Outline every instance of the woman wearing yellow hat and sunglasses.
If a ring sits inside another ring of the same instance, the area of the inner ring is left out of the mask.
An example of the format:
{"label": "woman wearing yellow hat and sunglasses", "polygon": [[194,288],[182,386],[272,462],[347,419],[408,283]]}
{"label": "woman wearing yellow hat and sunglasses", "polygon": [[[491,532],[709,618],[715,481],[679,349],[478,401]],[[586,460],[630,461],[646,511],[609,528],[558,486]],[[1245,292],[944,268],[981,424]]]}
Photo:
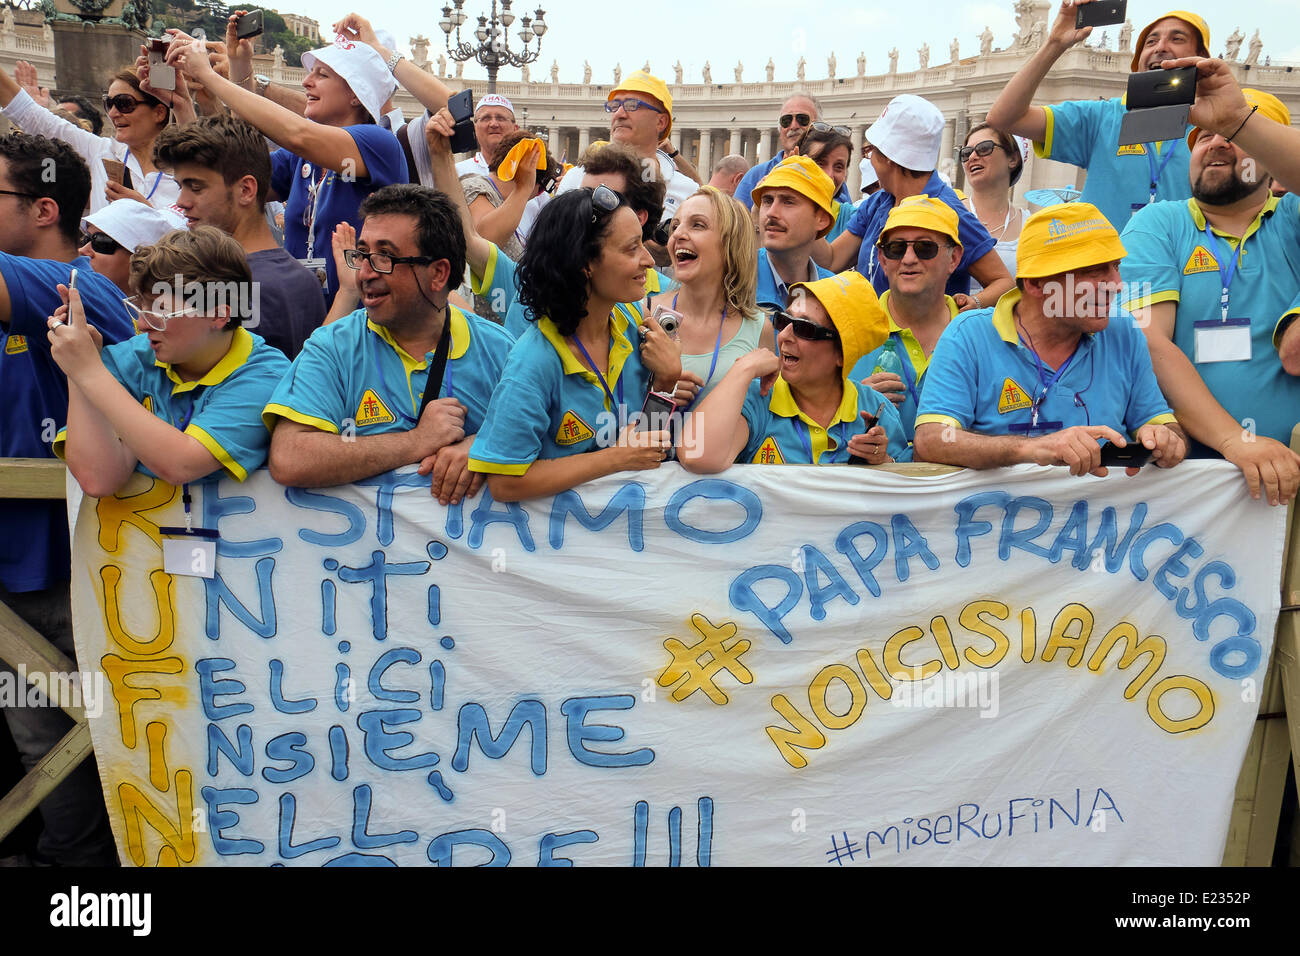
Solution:
{"label": "woman wearing yellow hat and sunglasses", "polygon": [[903,454],[906,446],[902,426],[893,404],[868,386],[849,380],[848,373],[863,355],[879,346],[887,338],[888,322],[868,281],[859,274],[852,272],[793,286],[790,307],[773,315],[779,354],[759,348],[740,359],[685,423],[678,459],[687,470],[699,473],[720,472],[734,462],[762,464],[793,464],[886,463]]}

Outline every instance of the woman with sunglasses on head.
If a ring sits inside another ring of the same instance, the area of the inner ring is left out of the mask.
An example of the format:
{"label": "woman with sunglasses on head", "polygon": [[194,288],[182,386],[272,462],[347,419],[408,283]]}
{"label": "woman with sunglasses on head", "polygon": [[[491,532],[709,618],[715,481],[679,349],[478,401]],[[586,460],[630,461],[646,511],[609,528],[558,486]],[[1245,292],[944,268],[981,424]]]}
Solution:
{"label": "woman with sunglasses on head", "polygon": [[[836,197],[843,193],[853,155],[853,146],[848,127],[832,125],[818,121],[811,123],[799,143],[798,153],[812,159],[834,182]],[[832,242],[846,230],[856,207],[851,201],[833,200],[832,207],[835,218],[830,231],[825,238],[827,242]]]}
{"label": "woman with sunglasses on head", "polygon": [[675,335],[680,348],[683,371],[677,386],[676,401],[686,410],[699,402],[724,376],[734,362],[757,347],[775,350],[774,333],[755,304],[757,244],[751,219],[743,206],[713,187],[705,186],[683,202],[672,219],[667,246],[679,287],[648,298],[648,313],[656,322],[664,309],[680,322]]}
{"label": "woman with sunglasses on head", "polygon": [[[104,110],[115,126],[113,138],[97,136],[75,124],[60,118],[35,102],[27,87],[21,86],[4,70],[0,68],[0,104],[6,117],[26,132],[64,141],[74,148],[88,164],[91,177],[90,211],[95,212],[118,198],[138,199],[160,209],[170,207],[179,197],[179,187],[170,175],[154,166],[153,155],[154,141],[168,122],[170,112],[168,106],[142,88],[140,79],[133,69],[124,68],[112,76],[103,100]],[[130,188],[110,179],[104,165],[105,160],[122,164],[130,174]],[[34,85],[34,70],[30,78]]]}
{"label": "woman with sunglasses on head", "polygon": [[[184,70],[188,77],[282,147],[272,155],[271,200],[285,200],[285,249],[322,279],[327,300],[332,300],[339,281],[331,251],[331,237],[337,224],[345,220],[360,228],[358,210],[364,198],[387,184],[408,182],[409,174],[401,146],[390,131],[378,125],[397,86],[389,67],[368,44],[343,41],[303,54],[302,61],[308,72],[302,82],[307,98],[302,116],[216,73],[203,43],[173,43],[167,54],[167,63]],[[238,21],[239,12],[231,16],[232,27]]]}
{"label": "woman with sunglasses on head", "polygon": [[640,430],[633,416],[642,409],[649,390],[672,393],[682,373],[679,348],[655,322],[644,322],[637,304],[643,296],[646,272],[654,263],[643,243],[641,221],[620,195],[604,186],[574,189],[551,200],[539,215],[517,273],[520,298],[536,318],[515,345],[470,454],[469,470],[486,474],[491,493],[498,501],[514,501],[555,494],[610,473],[657,468],[671,448],[667,431]]}
{"label": "woman with sunglasses on head", "polygon": [[[974,213],[996,242],[993,250],[1014,275],[1019,234],[1028,211],[1010,204],[1011,190],[1023,174],[1025,157],[1018,140],[1007,133],[994,129],[986,122],[975,126],[968,135],[965,146],[959,151],[959,159],[964,168],[968,194],[963,201],[967,209]],[[971,292],[977,294],[984,288],[972,279]],[[984,306],[992,306],[993,302],[984,302]]]}
{"label": "woman with sunglasses on head", "polygon": [[907,447],[895,406],[879,393],[848,376],[860,358],[880,345],[887,337],[888,321],[868,281],[852,271],[791,287],[791,306],[771,316],[777,335],[778,353],[759,348],[738,360],[715,389],[686,420],[677,457],[685,469],[698,473],[717,473],[736,463],[771,464],[882,464],[899,459]]}

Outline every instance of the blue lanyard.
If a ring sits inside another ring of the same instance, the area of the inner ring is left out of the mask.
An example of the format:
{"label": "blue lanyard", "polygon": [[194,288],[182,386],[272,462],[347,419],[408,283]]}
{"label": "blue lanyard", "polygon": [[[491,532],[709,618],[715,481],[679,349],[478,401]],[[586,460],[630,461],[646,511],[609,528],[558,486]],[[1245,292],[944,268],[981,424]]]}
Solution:
{"label": "blue lanyard", "polygon": [[156,191],[164,174],[163,170],[159,170],[157,173],[154,184],[148,195],[145,198],[147,203],[150,200]]}
{"label": "blue lanyard", "polygon": [[[796,415],[791,421],[801,442],[810,463],[814,465],[821,464],[813,456],[809,429],[804,421]],[[848,440],[846,434],[847,422],[840,422],[840,440],[835,451],[836,455],[847,448]]]}
{"label": "blue lanyard", "polygon": [[[597,377],[604,391],[610,402],[610,410],[614,411],[617,406],[621,428],[623,418],[623,385],[621,375],[616,383],[617,399],[610,389],[605,377],[597,367],[596,364],[587,351],[575,331],[573,340],[590,367]],[[610,336],[610,349],[612,352],[613,342],[613,336],[611,331]]]}
{"label": "blue lanyard", "polygon": [[[1218,265],[1222,286],[1220,302],[1222,321],[1227,322],[1229,311],[1229,294],[1230,286],[1235,274],[1240,247],[1236,251],[1229,248],[1225,254],[1219,239],[1213,232],[1207,221],[1204,231]],[[1244,245],[1244,237],[1241,244]]]}
{"label": "blue lanyard", "polygon": [[[442,393],[446,397],[454,397],[452,382],[453,371],[450,359],[446,365]],[[375,363],[380,379],[381,387],[385,395],[391,395],[387,387],[386,380],[381,361],[378,346],[375,350]],[[417,424],[417,419],[398,408],[397,412],[404,420],[412,425]],[[408,395],[410,391],[410,385],[408,376]],[[411,402],[414,406],[414,398]]]}
{"label": "blue lanyard", "polygon": [[1039,409],[1047,397],[1050,390],[1063,375],[1078,353],[1077,346],[1075,352],[1071,354],[1056,372],[1050,381],[1046,378],[1044,365],[1034,349],[1032,341],[1027,332],[1020,328],[1028,341],[1029,349],[1035,361],[1037,374],[1042,390],[1041,395],[1035,397],[1031,403],[1031,428],[1037,428],[1039,420]]}
{"label": "blue lanyard", "polygon": [[1156,198],[1158,181],[1160,177],[1176,151],[1179,141],[1164,141],[1169,145],[1158,168],[1152,154],[1157,144],[1148,144],[1151,148],[1146,151],[1150,174],[1150,197],[1149,202],[1155,202]]}
{"label": "blue lanyard", "polygon": [[[182,498],[184,510],[186,531],[192,530],[192,516],[191,512],[192,498],[189,487],[189,483],[185,482],[182,486]],[[192,392],[188,408],[183,418],[177,427],[180,432],[184,433],[189,424],[192,420],[197,402],[197,386],[195,392]]]}
{"label": "blue lanyard", "polygon": [[[686,410],[693,406],[698,397],[706,390],[715,372],[719,356],[725,324],[727,310],[725,304],[721,314],[719,330],[715,343],[708,376],[693,400],[686,406]],[[672,307],[676,312],[678,294],[673,294]]]}
{"label": "blue lanyard", "polygon": [[894,332],[890,334],[897,344],[896,352],[899,353],[900,365],[908,392],[915,404],[919,409],[919,394],[911,365],[910,355],[902,340],[899,332]]}

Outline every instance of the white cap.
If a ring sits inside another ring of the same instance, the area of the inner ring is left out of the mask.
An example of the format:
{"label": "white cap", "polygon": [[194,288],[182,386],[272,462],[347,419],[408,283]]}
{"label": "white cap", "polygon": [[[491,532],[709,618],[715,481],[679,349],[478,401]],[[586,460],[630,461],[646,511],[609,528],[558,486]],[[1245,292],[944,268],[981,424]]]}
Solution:
{"label": "white cap", "polygon": [[347,82],[353,93],[377,123],[382,119],[384,105],[396,91],[397,85],[385,62],[372,47],[338,36],[332,45],[302,54],[301,61],[304,68],[310,71],[318,60],[330,68]]}
{"label": "white cap", "polygon": [[503,108],[511,113],[513,119],[515,112],[512,102],[506,97],[502,95],[493,93],[487,93],[478,102],[475,108],[475,112],[487,106],[491,106]]}
{"label": "white cap", "polygon": [[83,225],[90,225],[105,233],[129,252],[134,252],[140,247],[153,244],[169,232],[186,228],[186,220],[168,211],[155,208],[131,199],[120,199],[112,202],[83,219]]}
{"label": "white cap", "polygon": [[860,183],[860,188],[864,190],[868,187],[878,182],[878,177],[868,157],[864,157],[860,160],[859,167],[861,176]]}
{"label": "white cap", "polygon": [[936,167],[942,142],[944,119],[940,110],[928,101],[914,94],[902,94],[892,99],[875,123],[866,132],[865,138],[888,159],[903,168],[919,172],[933,171]]}

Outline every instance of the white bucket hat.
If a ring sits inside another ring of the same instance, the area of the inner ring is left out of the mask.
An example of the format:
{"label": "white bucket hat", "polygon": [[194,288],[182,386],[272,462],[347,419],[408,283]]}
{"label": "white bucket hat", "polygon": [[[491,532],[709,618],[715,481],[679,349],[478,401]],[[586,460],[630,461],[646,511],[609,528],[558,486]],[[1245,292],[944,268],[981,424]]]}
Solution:
{"label": "white bucket hat", "polygon": [[940,110],[928,101],[914,94],[902,94],[892,99],[875,123],[866,131],[865,139],[889,160],[904,168],[920,172],[931,171],[936,168],[942,143],[944,119]]}
{"label": "white bucket hat", "polygon": [[83,219],[83,225],[91,225],[103,232],[128,251],[134,253],[140,247],[153,244],[173,230],[187,228],[186,220],[168,211],[160,210],[131,199],[120,199],[112,202]]}
{"label": "white bucket hat", "polygon": [[326,65],[346,81],[359,101],[378,123],[382,118],[384,105],[396,91],[397,85],[383,60],[371,46],[338,36],[332,45],[302,54],[301,61],[304,68],[310,72],[317,61]]}

